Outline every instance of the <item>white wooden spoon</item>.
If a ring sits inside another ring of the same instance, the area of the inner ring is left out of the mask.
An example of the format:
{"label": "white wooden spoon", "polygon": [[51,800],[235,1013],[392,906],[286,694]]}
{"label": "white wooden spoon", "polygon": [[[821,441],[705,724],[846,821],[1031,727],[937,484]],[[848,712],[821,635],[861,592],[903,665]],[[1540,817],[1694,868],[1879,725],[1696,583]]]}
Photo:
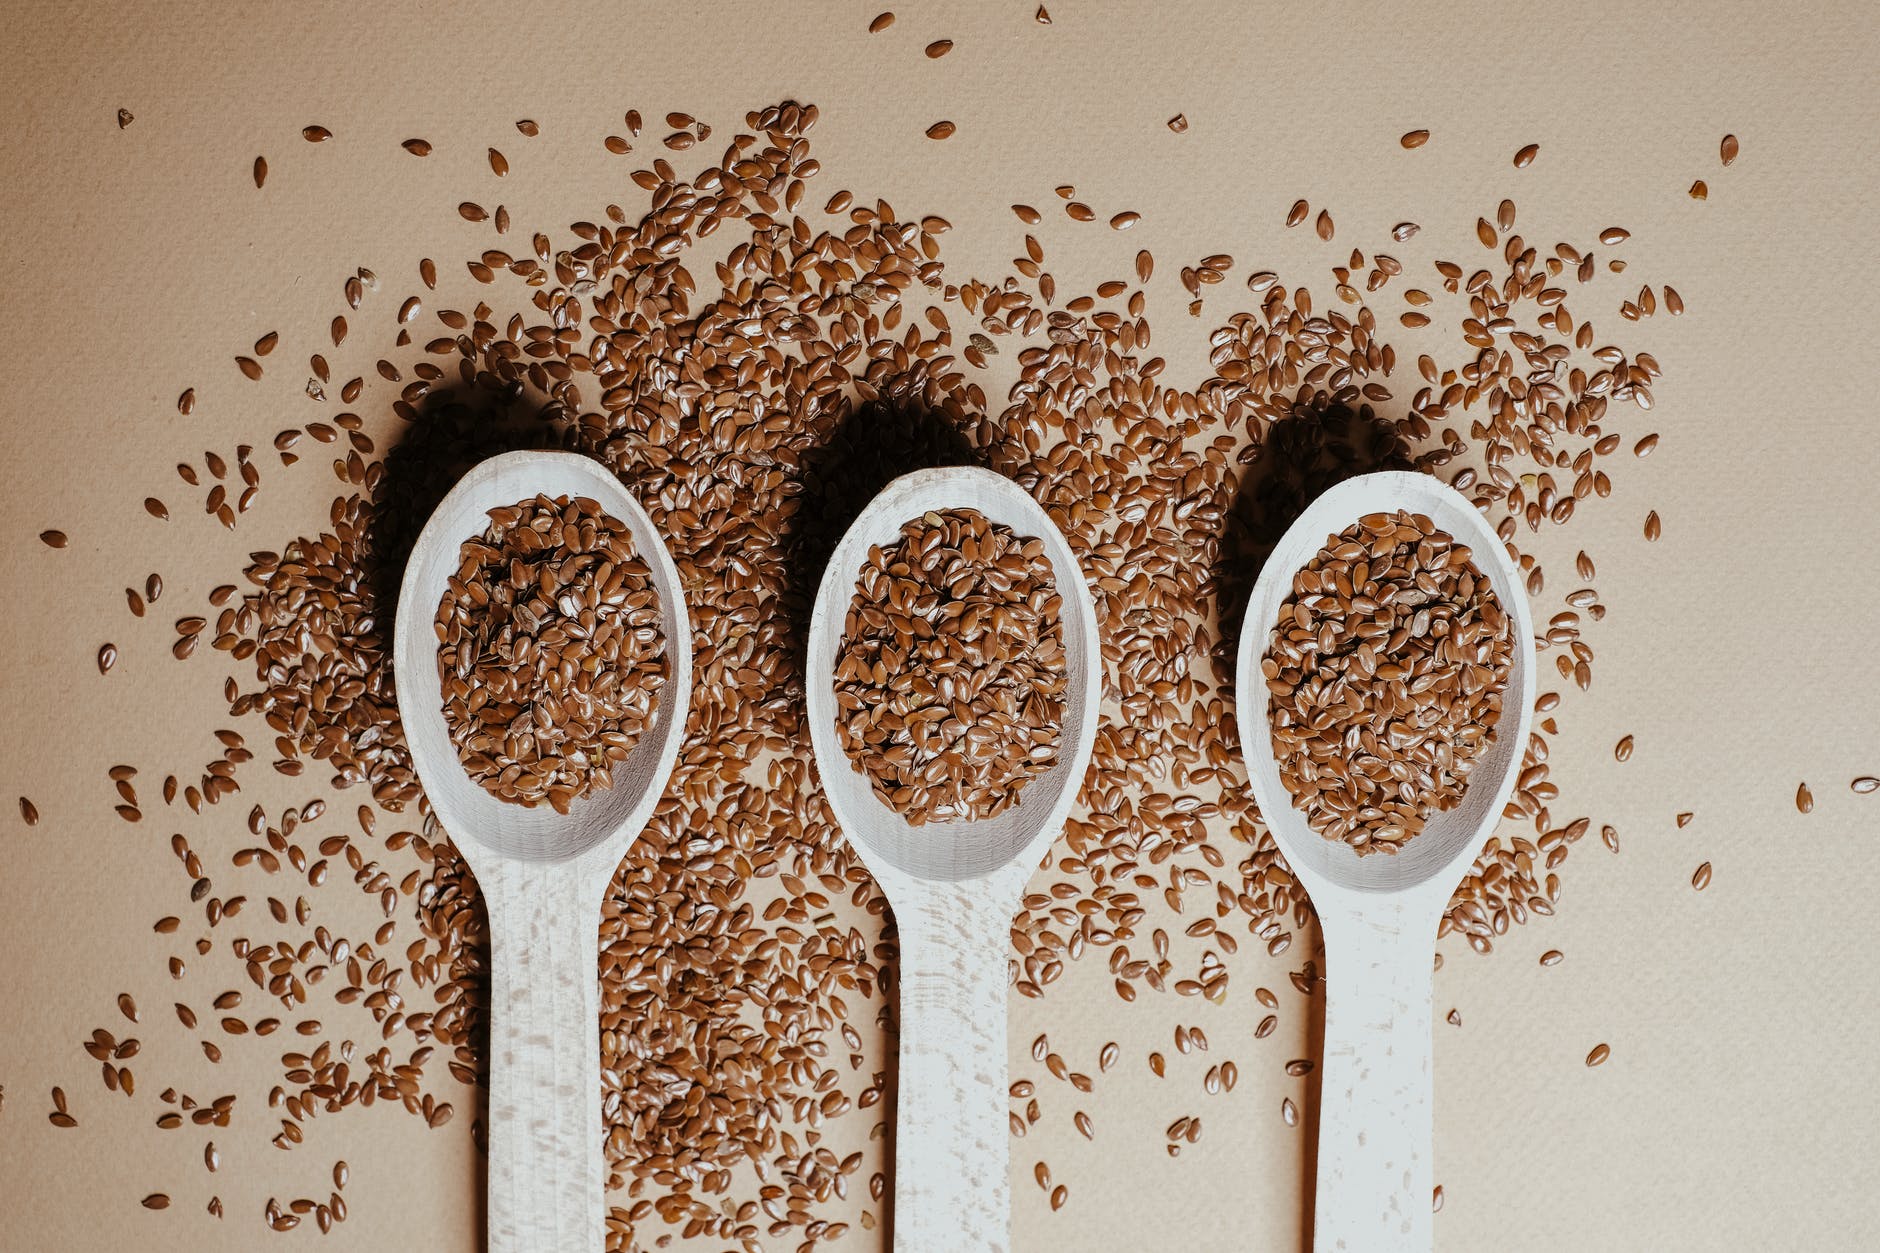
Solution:
{"label": "white wooden spoon", "polygon": [[[986,469],[951,467],[910,473],[891,482],[854,521],[828,563],[814,606],[807,657],[807,708],[817,769],[834,818],[888,898],[900,932],[900,995],[893,1226],[896,1253],[990,1253],[1008,1248],[1009,1228],[1006,1000],[1010,926],[1026,883],[1059,831],[1080,789],[1094,744],[1102,682],[1100,646],[1091,594],[1074,553],[1045,512],[1019,486]],[[838,742],[832,677],[846,616],[869,546],[895,543],[904,524],[926,512],[970,508],[1019,535],[1042,538],[1062,604],[1061,617],[1068,678],[1058,762],[1026,787],[1017,804],[988,820],[911,825],[876,796]]]}
{"label": "white wooden spoon", "polygon": [[[601,1253],[605,1245],[603,1141],[599,1039],[598,933],[604,889],[660,799],[684,734],[691,691],[691,628],[679,576],[663,539],[638,503],[605,466],[582,455],[552,452],[516,452],[493,457],[472,469],[438,505],[416,543],[402,582],[396,622],[395,671],[400,715],[413,760],[432,808],[475,875],[488,911],[491,945],[488,1246],[492,1253]],[[657,587],[668,672],[652,722],[626,760],[614,768],[613,785],[576,800],[565,817],[546,804],[530,809],[499,800],[468,778],[451,743],[443,716],[434,619],[448,579],[458,569],[460,544],[489,527],[488,512],[538,495],[588,497],[628,527]]]}
{"label": "white wooden spoon", "polygon": [[[1493,830],[1517,780],[1529,732],[1535,689],[1533,627],[1522,580],[1494,531],[1468,500],[1428,474],[1383,471],[1346,480],[1320,496],[1285,533],[1258,578],[1242,628],[1237,677],[1238,726],[1259,811],[1320,917],[1325,949],[1326,1003],[1314,1234],[1317,1253],[1422,1253],[1432,1246],[1432,965],[1436,929],[1448,900]],[[1365,856],[1312,830],[1283,785],[1271,745],[1268,689],[1259,668],[1295,574],[1336,534],[1366,515],[1400,509],[1424,515],[1468,547],[1513,625],[1515,646],[1499,724],[1456,809],[1435,814],[1400,853]]]}

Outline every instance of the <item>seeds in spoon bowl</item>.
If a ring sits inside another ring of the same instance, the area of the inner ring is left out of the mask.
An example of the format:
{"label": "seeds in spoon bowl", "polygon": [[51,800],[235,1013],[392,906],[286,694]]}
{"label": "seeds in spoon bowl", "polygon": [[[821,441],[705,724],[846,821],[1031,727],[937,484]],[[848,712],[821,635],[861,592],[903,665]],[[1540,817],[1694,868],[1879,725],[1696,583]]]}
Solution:
{"label": "seeds in spoon bowl", "polygon": [[651,720],[667,673],[656,588],[626,524],[604,513],[593,499],[541,496],[489,512],[491,526],[479,537],[466,541],[435,618],[445,720],[467,774],[484,789],[503,800],[532,808],[546,799],[559,813],[592,788],[612,786],[612,768],[626,758]]}
{"label": "seeds in spoon bowl", "polygon": [[1067,682],[1060,599],[1042,539],[1020,536],[969,508],[927,513],[903,526],[898,543],[870,549],[847,613],[834,675],[839,741],[879,798],[912,823],[990,818],[1015,804],[1027,783],[1049,770],[1058,757]]}
{"label": "seeds in spoon bowl", "polygon": [[1282,778],[1297,807],[1319,835],[1351,845],[1361,855],[1396,851],[1421,831],[1430,815],[1458,804],[1475,761],[1493,738],[1510,672],[1512,629],[1486,578],[1471,560],[1471,551],[1423,516],[1399,511],[1369,515],[1333,537],[1294,578],[1292,593],[1283,605],[1261,667],[1271,694],[1271,735]]}

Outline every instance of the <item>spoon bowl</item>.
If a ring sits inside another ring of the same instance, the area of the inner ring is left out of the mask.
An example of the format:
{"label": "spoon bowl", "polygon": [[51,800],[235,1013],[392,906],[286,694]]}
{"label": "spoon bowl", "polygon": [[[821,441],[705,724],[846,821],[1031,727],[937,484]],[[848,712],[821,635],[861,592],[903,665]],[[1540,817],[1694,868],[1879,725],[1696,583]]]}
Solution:
{"label": "spoon bowl", "polygon": [[[1392,471],[1353,477],[1324,492],[1287,530],[1258,577],[1242,627],[1238,661],[1237,718],[1252,788],[1263,819],[1319,916],[1325,943],[1326,1017],[1314,1247],[1319,1250],[1428,1250],[1431,1243],[1431,974],[1435,932],[1445,907],[1501,816],[1521,771],[1535,699],[1534,631],[1524,585],[1501,539],[1469,500],[1427,474]],[[1360,857],[1352,847],[1314,832],[1282,782],[1270,731],[1271,696],[1260,667],[1295,575],[1337,534],[1366,515],[1401,510],[1423,515],[1469,549],[1512,625],[1510,672],[1493,738],[1476,761],[1457,807],[1431,814],[1423,830],[1398,851]]]}
{"label": "spoon bowl", "polygon": [[[414,547],[402,581],[395,628],[395,670],[400,716],[415,767],[433,811],[476,876],[489,916],[492,971],[489,1124],[489,1248],[495,1253],[548,1249],[601,1253],[605,1243],[603,1145],[599,1040],[598,936],[602,898],[616,868],[658,804],[684,736],[691,691],[691,629],[679,575],[662,537],[636,500],[604,465],[576,453],[515,451],[474,466],[437,506]],[[612,784],[575,799],[564,816],[545,804],[530,808],[500,800],[469,778],[448,735],[437,663],[436,611],[459,564],[459,546],[487,530],[490,512],[539,495],[592,498],[627,527],[657,589],[667,674],[652,720],[626,759],[613,767]]]}
{"label": "spoon bowl", "polygon": [[[1006,1006],[1009,930],[1025,884],[1058,834],[1082,784],[1095,741],[1101,692],[1101,657],[1094,605],[1077,557],[1045,511],[1017,485],[990,470],[948,467],[910,473],[891,482],[853,522],[828,563],[814,604],[806,665],[807,708],[816,767],[833,816],[890,901],[900,935],[900,994],[893,1228],[897,1253],[1004,1250],[1009,1230]],[[875,794],[839,743],[833,677],[847,612],[870,547],[897,543],[903,525],[927,512],[970,508],[1019,535],[1042,539],[1060,598],[1067,681],[1057,762],[1028,785],[1013,806],[986,820],[911,824]]]}

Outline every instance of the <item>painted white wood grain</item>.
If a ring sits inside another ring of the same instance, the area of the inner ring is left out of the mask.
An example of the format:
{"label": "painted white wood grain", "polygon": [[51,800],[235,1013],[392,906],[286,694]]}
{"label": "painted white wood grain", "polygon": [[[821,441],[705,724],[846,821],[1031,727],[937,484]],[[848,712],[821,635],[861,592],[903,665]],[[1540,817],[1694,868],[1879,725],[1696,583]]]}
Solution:
{"label": "painted white wood grain", "polygon": [[[1288,530],[1260,572],[1242,628],[1237,679],[1237,718],[1258,809],[1321,919],[1326,951],[1326,1047],[1322,1074],[1314,1244],[1319,1253],[1424,1253],[1431,1248],[1431,972],[1436,927],[1446,903],[1494,828],[1517,781],[1532,716],[1535,689],[1533,624],[1523,582],[1498,536],[1468,500],[1428,474],[1385,471],[1349,479],[1321,495]],[[1401,852],[1360,858],[1348,845],[1320,837],[1293,806],[1272,752],[1269,691],[1258,668],[1294,575],[1334,535],[1367,514],[1401,509],[1423,514],[1467,546],[1512,621],[1515,647],[1500,723],[1457,808],[1436,815]]]}
{"label": "painted white wood grain", "polygon": [[[640,506],[604,465],[574,453],[518,452],[491,458],[471,470],[437,507],[414,548],[401,587],[395,634],[395,673],[401,720],[426,797],[477,878],[490,918],[492,975],[487,1244],[492,1253],[601,1253],[605,1245],[599,1030],[598,932],[604,888],[659,801],[683,737],[691,692],[691,628],[678,573],[662,538]],[[470,780],[459,762],[443,718],[433,620],[463,541],[486,530],[489,511],[539,494],[591,497],[628,526],[657,586],[669,673],[651,725],[614,775],[614,786],[575,801],[566,817],[546,805],[530,809],[500,801]]]}
{"label": "painted white wood grain", "polygon": [[[807,707],[817,770],[835,819],[887,896],[900,932],[900,1030],[892,1223],[896,1253],[1003,1253],[1010,1243],[1006,1035],[1009,929],[1025,884],[1059,832],[1085,776],[1096,732],[1103,675],[1094,606],[1076,556],[1048,516],[1020,487],[986,469],[950,467],[907,474],[888,485],[851,525],[826,568],[813,611],[807,663]],[[869,547],[894,543],[903,525],[925,512],[970,507],[1019,534],[1043,539],[1060,595],[1068,682],[1058,761],[1029,784],[1013,807],[987,820],[911,826],[875,795],[838,743],[832,679],[846,612]]]}

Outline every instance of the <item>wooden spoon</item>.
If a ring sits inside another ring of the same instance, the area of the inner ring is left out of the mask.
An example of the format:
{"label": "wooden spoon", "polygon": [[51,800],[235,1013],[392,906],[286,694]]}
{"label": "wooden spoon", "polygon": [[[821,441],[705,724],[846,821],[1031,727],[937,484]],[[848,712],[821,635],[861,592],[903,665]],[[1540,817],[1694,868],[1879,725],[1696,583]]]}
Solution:
{"label": "wooden spoon", "polygon": [[[1534,630],[1522,580],[1494,531],[1468,499],[1424,473],[1384,472],[1351,478],[1321,495],[1288,530],[1262,568],[1243,624],[1238,663],[1237,710],[1242,744],[1260,813],[1319,916],[1325,947],[1326,997],[1314,1241],[1319,1253],[1420,1253],[1432,1247],[1432,1163],[1431,999],[1434,938],[1441,914],[1502,813],[1521,769],[1534,703]],[[1512,662],[1499,723],[1456,808],[1432,815],[1423,831],[1396,853],[1360,857],[1347,844],[1322,838],[1295,807],[1280,778],[1269,729],[1270,693],[1259,668],[1294,576],[1335,535],[1365,515],[1401,509],[1423,515],[1472,550],[1473,559],[1513,622]]]}
{"label": "wooden spoon", "polygon": [[[605,1243],[603,1140],[599,1040],[598,936],[602,898],[615,870],[660,799],[683,737],[691,692],[691,628],[679,576],[662,537],[634,498],[605,466],[582,455],[519,451],[491,458],[472,469],[438,505],[416,543],[402,582],[396,622],[395,671],[400,715],[415,767],[434,812],[476,876],[488,912],[491,947],[488,1246],[494,1253],[602,1253]],[[448,579],[458,569],[460,545],[489,527],[488,512],[538,495],[594,498],[606,513],[626,524],[658,590],[668,679],[659,692],[654,719],[626,760],[614,767],[613,786],[575,800],[564,817],[545,804],[531,809],[499,800],[468,778],[443,721],[434,619]]]}
{"label": "wooden spoon", "polygon": [[[806,668],[808,714],[817,769],[833,815],[890,901],[900,937],[900,997],[893,1224],[896,1253],[973,1253],[1007,1249],[1009,1234],[1006,996],[1011,923],[1027,881],[1059,831],[1084,779],[1097,728],[1102,672],[1094,605],[1076,556],[1045,512],[1019,486],[988,470],[950,466],[896,478],[855,520],[828,563],[814,606]],[[971,508],[1020,535],[1043,539],[1059,594],[1068,680],[1057,763],[1027,785],[1017,804],[991,819],[912,826],[877,797],[838,742],[832,677],[847,612],[870,546],[896,543],[903,525],[927,511]]]}

